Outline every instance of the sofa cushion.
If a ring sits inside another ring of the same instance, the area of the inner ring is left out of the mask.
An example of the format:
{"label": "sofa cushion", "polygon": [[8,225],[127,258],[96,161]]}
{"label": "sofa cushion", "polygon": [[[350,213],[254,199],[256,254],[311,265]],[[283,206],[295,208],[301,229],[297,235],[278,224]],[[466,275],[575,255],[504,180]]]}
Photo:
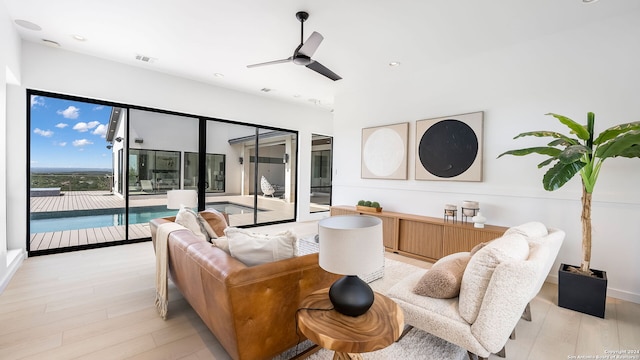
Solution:
{"label": "sofa cushion", "polygon": [[199,213],[200,217],[201,217],[203,226],[210,238],[215,239],[219,237],[224,235],[224,231],[228,226],[227,222],[223,214],[215,209],[209,208]]}
{"label": "sofa cushion", "polygon": [[472,256],[464,272],[460,290],[459,301],[460,313],[463,318],[471,324],[475,321],[483,301],[487,287],[495,269],[502,262],[513,260],[526,260],[529,254],[529,244],[525,237],[517,233],[513,233],[501,237],[489,243]]}
{"label": "sofa cushion", "polygon": [[210,241],[206,231],[204,229],[197,213],[191,209],[183,206],[178,212],[174,221],[192,231],[195,236],[199,239],[206,241]]}
{"label": "sofa cushion", "polygon": [[437,298],[453,298],[459,295],[463,274],[471,256],[468,252],[461,252],[448,255],[439,260],[422,276],[413,289],[413,292],[419,295]]}
{"label": "sofa cushion", "polygon": [[297,237],[292,231],[286,231],[271,235],[255,233],[245,229],[241,229],[233,227],[227,227],[224,232],[228,242],[230,254],[248,266],[252,266],[266,263],[289,258],[297,256]]}
{"label": "sofa cushion", "polygon": [[518,226],[512,227],[507,230],[504,235],[514,234],[515,233],[531,239],[540,238],[548,235],[548,230],[546,226],[542,223],[538,222],[527,222],[529,223],[522,224]]}

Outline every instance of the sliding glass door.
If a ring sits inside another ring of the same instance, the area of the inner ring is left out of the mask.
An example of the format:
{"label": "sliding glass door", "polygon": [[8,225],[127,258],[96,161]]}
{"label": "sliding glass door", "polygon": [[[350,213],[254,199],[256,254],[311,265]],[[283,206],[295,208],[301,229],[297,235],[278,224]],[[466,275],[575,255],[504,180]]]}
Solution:
{"label": "sliding glass door", "polygon": [[297,136],[295,132],[272,130],[244,125],[208,120],[206,131],[206,153],[224,155],[226,168],[224,170],[224,192],[206,192],[206,207],[214,206],[228,213],[232,226],[247,226],[295,219]]}
{"label": "sliding glass door", "polygon": [[[197,209],[213,208],[228,213],[231,226],[250,226],[295,220],[297,193],[297,132],[164,112],[82,101],[75,98],[42,96],[40,92],[30,91],[31,101],[29,128],[30,140],[30,227],[29,251],[55,252],[149,239],[149,219],[175,215],[178,209],[167,209],[167,191],[179,189],[197,190],[200,202]],[[47,228],[45,222],[59,227]]]}

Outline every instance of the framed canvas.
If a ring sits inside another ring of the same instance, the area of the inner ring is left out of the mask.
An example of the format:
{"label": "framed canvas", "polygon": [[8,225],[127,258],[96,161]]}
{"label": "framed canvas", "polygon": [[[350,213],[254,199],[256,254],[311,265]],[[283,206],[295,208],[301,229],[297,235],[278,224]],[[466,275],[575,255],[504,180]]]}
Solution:
{"label": "framed canvas", "polygon": [[483,111],[471,113],[416,121],[416,143],[415,176],[416,180],[482,181],[482,165]]}
{"label": "framed canvas", "polygon": [[361,177],[372,179],[407,179],[407,154],[408,132],[409,122],[396,124],[362,129],[361,162]]}

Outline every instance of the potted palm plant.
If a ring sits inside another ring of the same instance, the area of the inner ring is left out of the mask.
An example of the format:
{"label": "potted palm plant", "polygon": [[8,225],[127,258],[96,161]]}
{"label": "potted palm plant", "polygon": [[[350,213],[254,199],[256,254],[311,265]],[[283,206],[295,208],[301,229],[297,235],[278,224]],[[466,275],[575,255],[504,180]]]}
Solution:
{"label": "potted palm plant", "polygon": [[578,173],[582,179],[582,261],[578,267],[562,263],[559,270],[558,305],[567,308],[603,318],[606,299],[606,272],[590,268],[592,240],[591,217],[591,203],[593,191],[604,161],[609,158],[618,157],[635,158],[640,157],[640,121],[616,125],[605,130],[596,136],[594,131],[595,115],[589,111],[586,125],[582,125],[565,116],[552,113],[548,113],[569,128],[571,136],[551,131],[535,131],[518,134],[514,139],[528,136],[553,138],[546,146],[526,148],[504,152],[498,156],[509,155],[522,156],[536,153],[550,157],[538,165],[538,169],[553,164],[545,173],[542,180],[544,189],[550,192],[559,189]]}

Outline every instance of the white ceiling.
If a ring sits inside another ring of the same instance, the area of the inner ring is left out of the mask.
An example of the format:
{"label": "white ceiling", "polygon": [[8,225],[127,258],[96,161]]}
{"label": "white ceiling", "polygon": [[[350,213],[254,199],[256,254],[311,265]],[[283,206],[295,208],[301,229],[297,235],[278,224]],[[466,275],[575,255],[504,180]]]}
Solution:
{"label": "white ceiling", "polygon": [[[42,43],[43,38],[59,43],[62,49],[94,56],[237,90],[331,109],[335,95],[345,89],[353,89],[373,83],[378,79],[384,84],[397,71],[410,73],[440,66],[464,57],[509,46],[581,26],[591,21],[622,14],[640,7],[639,0],[603,0],[587,5],[580,0],[399,0],[393,1],[371,0],[272,0],[234,0],[4,0],[13,20],[25,20],[41,26],[42,30],[36,31],[15,25],[23,40]],[[290,57],[300,40],[300,24],[294,14],[301,9],[310,13],[309,19],[305,23],[304,40],[315,30],[325,37],[313,58],[344,78],[334,82],[304,67],[290,63],[248,69],[245,65]],[[136,54],[151,57],[154,61],[147,63],[136,60]],[[391,61],[400,61],[400,67],[389,67]],[[85,37],[85,41],[75,40],[73,34]],[[273,89],[268,93],[260,92],[263,87]],[[224,77],[214,77],[219,72]]]}

